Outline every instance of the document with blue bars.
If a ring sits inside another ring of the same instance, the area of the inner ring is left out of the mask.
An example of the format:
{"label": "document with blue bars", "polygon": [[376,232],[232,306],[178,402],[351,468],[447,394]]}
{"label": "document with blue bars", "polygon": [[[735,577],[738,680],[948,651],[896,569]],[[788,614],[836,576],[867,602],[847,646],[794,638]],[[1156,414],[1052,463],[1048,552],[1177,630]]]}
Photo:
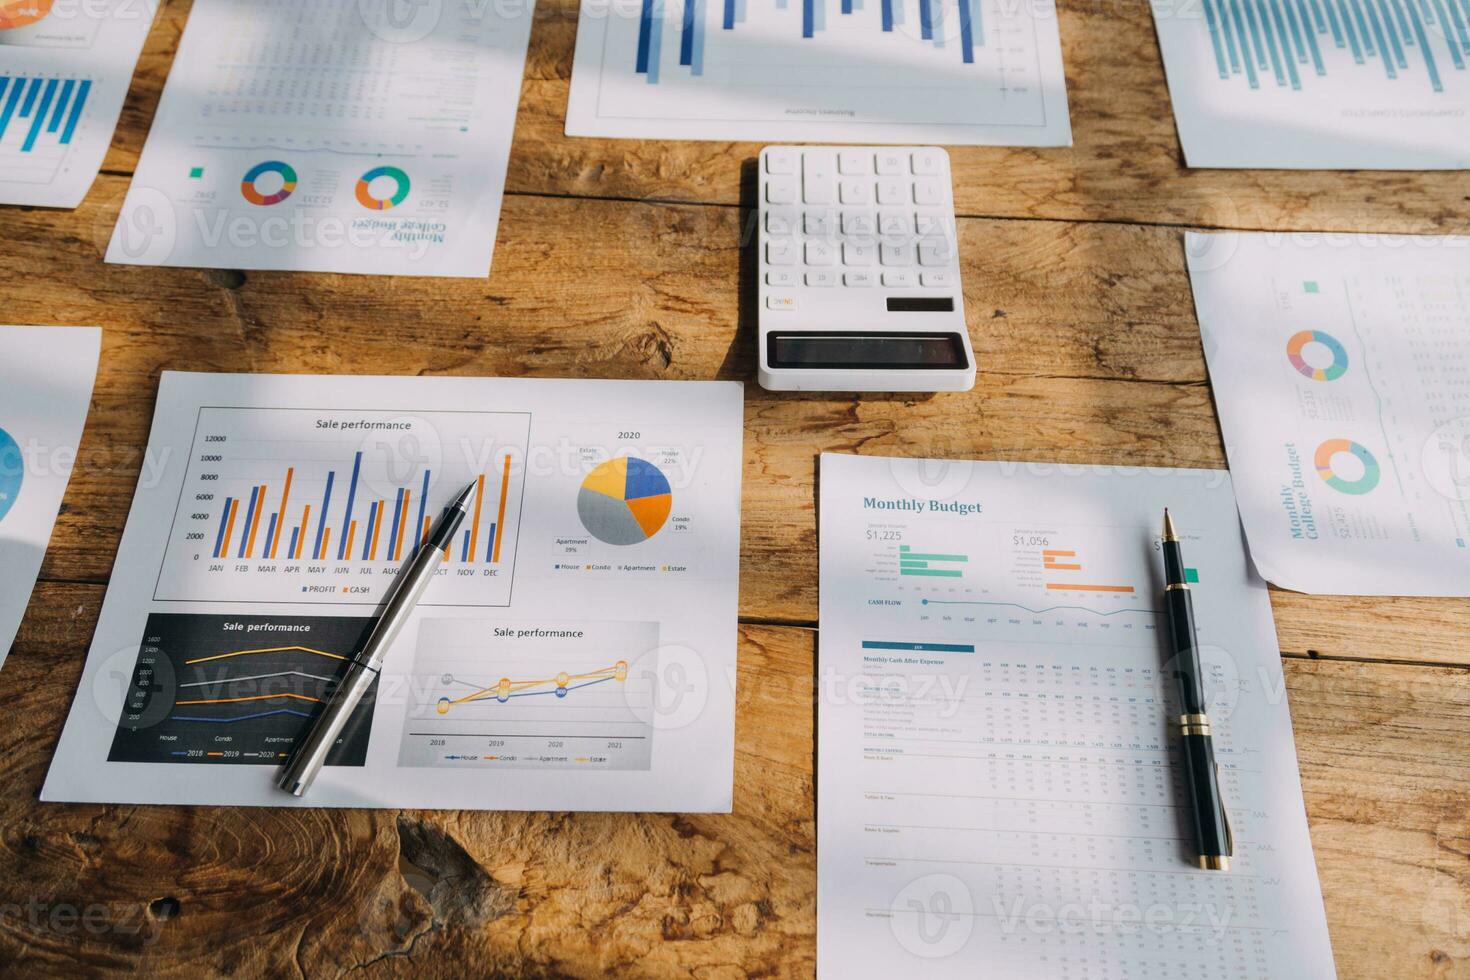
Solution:
{"label": "document with blue bars", "polygon": [[88,3],[54,3],[50,0],[35,0],[24,5],[0,5],[0,204],[73,208],[79,205],[97,176],[109,146],[136,63],[156,10],[156,0],[98,0]]}

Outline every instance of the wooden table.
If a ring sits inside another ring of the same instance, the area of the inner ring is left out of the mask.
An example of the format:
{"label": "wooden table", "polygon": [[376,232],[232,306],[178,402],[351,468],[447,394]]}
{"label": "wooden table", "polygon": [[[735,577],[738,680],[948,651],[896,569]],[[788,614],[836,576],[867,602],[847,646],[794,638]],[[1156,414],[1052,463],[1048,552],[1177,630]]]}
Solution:
{"label": "wooden table", "polygon": [[[967,305],[982,374],[973,393],[926,398],[771,395],[754,385],[753,285],[741,249],[753,231],[749,172],[758,145],[569,140],[562,132],[576,22],[576,0],[542,0],[531,44],[493,273],[489,280],[430,280],[105,266],[101,258],[189,10],[185,0],[168,0],[154,27],[102,177],[76,212],[0,208],[0,294],[5,322],[104,325],[103,357],[81,453],[25,624],[0,678],[6,777],[0,791],[0,958],[36,973],[72,973],[74,964],[166,974],[409,974],[427,970],[589,976],[608,974],[715,977],[810,975],[815,965],[814,666],[817,587],[814,474],[819,451],[1220,468],[1225,464],[1184,266],[1183,228],[1465,233],[1470,207],[1464,174],[1215,172],[1183,170],[1147,4],[1117,0],[1065,0],[1061,25],[1077,146],[1063,150],[953,149]],[[724,379],[748,381],[735,813],[723,816],[314,811],[40,805],[36,799],[86,654],[142,460],[159,372],[163,370]],[[1470,976],[1470,600],[1339,599],[1272,592],[1314,846],[1340,975],[1389,978]]]}

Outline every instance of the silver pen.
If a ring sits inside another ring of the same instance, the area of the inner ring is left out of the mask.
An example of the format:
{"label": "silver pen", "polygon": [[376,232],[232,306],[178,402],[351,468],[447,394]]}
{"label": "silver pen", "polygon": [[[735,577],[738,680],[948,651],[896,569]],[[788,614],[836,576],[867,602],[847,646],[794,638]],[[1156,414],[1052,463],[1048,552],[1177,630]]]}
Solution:
{"label": "silver pen", "polygon": [[280,788],[299,797],[305,794],[317,776],[355,709],[377,677],[388,651],[431,581],[444,553],[468,512],[469,500],[477,484],[471,482],[450,506],[429,538],[418,551],[402,575],[379,620],[361,651],[354,656],[331,697],[311,727],[297,743],[277,782]]}

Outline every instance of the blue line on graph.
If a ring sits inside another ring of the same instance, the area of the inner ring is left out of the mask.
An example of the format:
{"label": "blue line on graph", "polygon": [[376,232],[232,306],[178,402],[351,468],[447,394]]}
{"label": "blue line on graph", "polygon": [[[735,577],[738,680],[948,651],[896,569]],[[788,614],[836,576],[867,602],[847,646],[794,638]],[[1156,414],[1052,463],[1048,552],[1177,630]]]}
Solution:
{"label": "blue line on graph", "polygon": [[1102,611],[1083,606],[1069,605],[1058,605],[1037,609],[1013,602],[1002,602],[925,599],[921,601],[925,605],[953,605],[998,606],[1017,608],[1039,615],[1058,610],[1074,610],[1083,611],[1106,617],[1126,612],[1143,613],[1154,615],[1163,615],[1159,610],[1139,608],[1122,608],[1110,611]]}
{"label": "blue line on graph", "polygon": [[[531,696],[550,695],[555,695],[558,689],[552,688],[547,690],[523,692],[508,695],[503,699],[496,694],[490,693],[483,696],[469,699],[463,703],[475,703],[487,701],[499,701]],[[616,679],[610,676],[573,685],[569,685],[564,689],[568,692]]]}
{"label": "blue line on graph", "polygon": [[[1303,89],[1307,76],[1328,77],[1331,69],[1325,53],[1334,50],[1350,52],[1355,64],[1363,65],[1376,57],[1388,80],[1423,79],[1434,93],[1446,92],[1447,68],[1463,73],[1470,69],[1470,20],[1461,12],[1470,13],[1470,0],[1203,0],[1203,30],[1207,30],[1218,76],[1226,81],[1243,76],[1251,89],[1262,88],[1262,78],[1274,77],[1278,88]],[[961,2],[962,38],[966,8]],[[1310,73],[1297,67],[1311,64]],[[1434,50],[1443,43],[1444,52]]]}
{"label": "blue line on graph", "polygon": [[295,715],[304,718],[310,718],[311,714],[297,711],[292,709],[283,708],[269,711],[227,718],[215,718],[211,717],[171,715],[169,720],[226,724],[284,714]]}

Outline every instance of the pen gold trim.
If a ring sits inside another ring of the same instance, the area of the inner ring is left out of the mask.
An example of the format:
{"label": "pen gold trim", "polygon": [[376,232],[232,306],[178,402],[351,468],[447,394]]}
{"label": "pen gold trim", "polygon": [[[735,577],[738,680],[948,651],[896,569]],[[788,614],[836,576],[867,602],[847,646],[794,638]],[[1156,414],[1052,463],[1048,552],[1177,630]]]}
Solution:
{"label": "pen gold trim", "polygon": [[1169,512],[1165,510],[1162,543],[1165,571],[1164,596],[1181,710],[1176,720],[1184,760],[1186,781],[1191,797],[1197,864],[1202,870],[1228,871],[1234,848],[1233,834],[1220,783],[1220,770],[1214,754],[1212,725],[1206,712],[1199,647],[1193,611],[1191,591],[1187,583],[1179,535]]}

